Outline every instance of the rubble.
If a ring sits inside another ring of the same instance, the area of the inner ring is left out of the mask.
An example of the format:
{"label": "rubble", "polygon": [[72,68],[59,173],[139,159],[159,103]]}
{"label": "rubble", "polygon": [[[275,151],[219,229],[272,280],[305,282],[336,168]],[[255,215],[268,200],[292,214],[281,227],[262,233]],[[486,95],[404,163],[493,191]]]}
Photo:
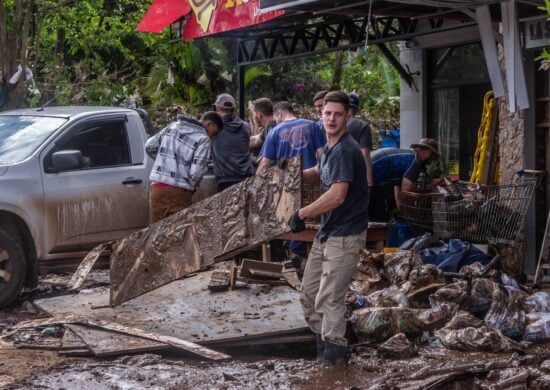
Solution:
{"label": "rubble", "polygon": [[[444,348],[463,351],[524,351],[527,345],[516,341],[540,341],[550,338],[550,313],[531,312],[538,309],[546,309],[550,295],[546,293],[530,294],[512,278],[493,268],[497,261],[470,262],[451,273],[446,273],[432,264],[423,264],[415,250],[402,250],[387,254],[383,260],[364,250],[350,286],[351,291],[346,298],[350,322],[359,341],[363,343],[385,343],[379,346],[386,356],[390,356],[389,348],[415,350],[408,343],[418,347],[438,341]],[[375,280],[379,288],[376,292],[369,283],[369,288],[364,288],[365,281]],[[466,243],[463,248],[471,248]]]}

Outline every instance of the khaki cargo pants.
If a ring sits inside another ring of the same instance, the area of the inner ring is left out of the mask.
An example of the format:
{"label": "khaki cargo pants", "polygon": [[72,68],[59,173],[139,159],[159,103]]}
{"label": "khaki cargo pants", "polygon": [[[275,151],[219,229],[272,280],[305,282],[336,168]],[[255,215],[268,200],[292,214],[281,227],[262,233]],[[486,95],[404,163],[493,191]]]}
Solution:
{"label": "khaki cargo pants", "polygon": [[302,282],[303,288],[301,298],[305,319],[312,331],[317,334],[321,334],[324,341],[343,346],[347,346],[347,339],[345,338],[346,324],[345,314],[346,310],[344,299],[354,272],[357,266],[360,252],[365,246],[367,232],[365,231],[357,235],[342,237],[329,237],[325,243],[315,240],[309,254]]}

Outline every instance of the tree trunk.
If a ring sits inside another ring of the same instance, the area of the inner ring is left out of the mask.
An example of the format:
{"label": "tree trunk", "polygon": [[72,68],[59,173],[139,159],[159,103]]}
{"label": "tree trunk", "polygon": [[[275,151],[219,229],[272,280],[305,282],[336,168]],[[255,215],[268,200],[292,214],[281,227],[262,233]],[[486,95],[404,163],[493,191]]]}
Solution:
{"label": "tree trunk", "polygon": [[341,51],[337,51],[335,54],[334,71],[330,89],[333,90],[339,90],[340,88],[341,81],[343,70],[343,56]]}
{"label": "tree trunk", "polygon": [[16,0],[14,6],[7,8],[4,0],[0,0],[0,70],[2,73],[2,79],[0,85],[0,89],[7,89],[7,96],[0,109],[5,110],[28,106],[27,93],[25,82],[25,76],[24,72],[14,84],[9,83],[10,78],[14,75],[20,65],[24,71],[27,63],[27,51],[29,39],[30,25],[34,9],[34,0],[27,1],[23,0]]}

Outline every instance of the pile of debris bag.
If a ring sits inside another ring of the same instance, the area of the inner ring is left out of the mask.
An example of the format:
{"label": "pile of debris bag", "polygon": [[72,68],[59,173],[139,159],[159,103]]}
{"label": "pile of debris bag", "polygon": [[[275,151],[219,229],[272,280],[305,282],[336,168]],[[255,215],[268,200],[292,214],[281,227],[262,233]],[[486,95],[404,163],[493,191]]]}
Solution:
{"label": "pile of debris bag", "polygon": [[[531,294],[513,278],[494,268],[495,262],[488,256],[483,257],[466,243],[451,242],[435,251],[431,249],[415,250],[399,250],[393,253],[372,253],[364,249],[350,286],[350,291],[346,297],[349,318],[359,343],[377,344],[379,355],[386,357],[397,356],[401,358],[418,354],[418,345],[438,343],[452,350],[497,352],[523,350],[531,343],[550,339],[550,292],[538,292]],[[442,261],[433,264],[439,254]]]}

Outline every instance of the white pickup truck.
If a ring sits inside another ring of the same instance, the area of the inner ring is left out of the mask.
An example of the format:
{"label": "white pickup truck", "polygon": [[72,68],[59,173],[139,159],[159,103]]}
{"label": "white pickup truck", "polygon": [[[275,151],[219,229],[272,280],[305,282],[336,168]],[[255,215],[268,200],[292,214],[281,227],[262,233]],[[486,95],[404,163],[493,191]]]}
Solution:
{"label": "white pickup truck", "polygon": [[[144,152],[144,145],[152,131],[146,114],[142,111],[120,108],[94,107],[51,107],[0,112],[0,308],[14,301],[23,287],[35,285],[38,279],[38,266],[66,259],[81,258],[98,243],[118,239],[146,226],[148,222],[148,194],[149,174],[154,161]],[[201,188],[195,195],[199,198],[209,195],[210,189]]]}

